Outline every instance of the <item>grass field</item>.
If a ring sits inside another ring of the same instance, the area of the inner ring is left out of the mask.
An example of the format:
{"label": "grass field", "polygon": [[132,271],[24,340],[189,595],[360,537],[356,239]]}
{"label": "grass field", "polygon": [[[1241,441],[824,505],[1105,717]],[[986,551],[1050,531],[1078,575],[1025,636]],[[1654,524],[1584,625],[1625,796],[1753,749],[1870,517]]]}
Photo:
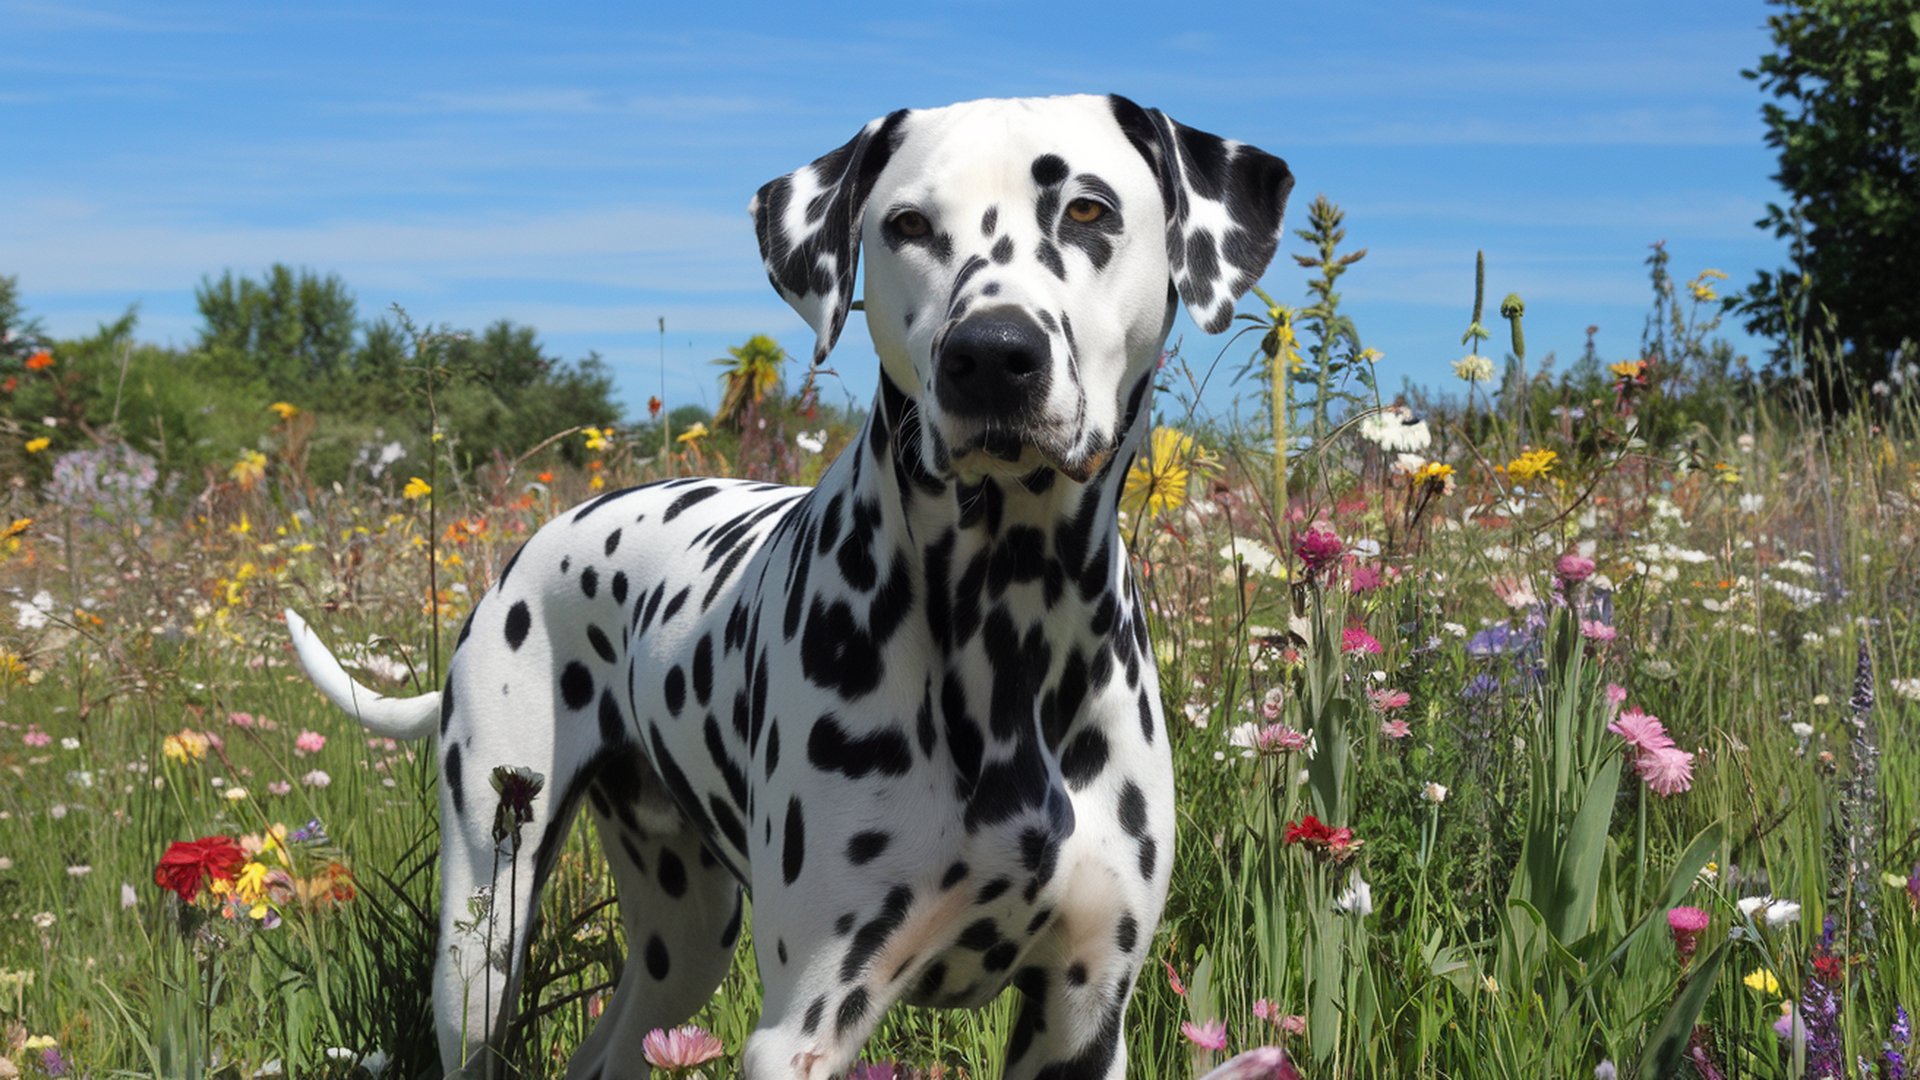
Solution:
{"label": "grass field", "polygon": [[[1179,779],[1181,826],[1171,897],[1128,1021],[1133,1076],[1191,1077],[1252,1046],[1284,1045],[1305,1077],[1905,1077],[1909,1008],[1920,1007],[1920,473],[1910,389],[1823,426],[1777,395],[1687,393],[1672,371],[1622,365],[1585,398],[1537,384],[1492,399],[1483,383],[1415,425],[1388,413],[1308,430],[1278,488],[1266,423],[1235,429],[1182,407],[1186,365],[1165,368],[1153,462],[1136,466],[1125,525],[1148,604]],[[431,687],[461,618],[531,529],[600,487],[709,469],[805,483],[854,432],[773,412],[757,449],[688,439],[666,455],[634,433],[591,431],[591,467],[544,474],[538,460],[451,477],[424,462],[368,463],[340,486],[309,483],[291,438],[270,436],[221,475],[169,479],[117,444],[70,454],[47,487],[15,485],[0,570],[0,1054],[25,1076],[431,1075],[436,1070],[427,1002],[436,874],[430,749],[366,738],[299,676],[277,612],[300,609],[373,686]],[[526,1075],[557,1075],[604,1000],[624,947],[597,845],[583,822],[549,889],[511,1058]],[[978,1014],[896,1010],[870,1045],[867,1060],[952,1076],[992,1077],[1011,1017],[1006,998]],[[235,838],[244,866],[189,905],[156,883],[156,866],[175,841]],[[758,1010],[748,948],[697,1020],[728,1050],[705,1074],[728,1075]]]}

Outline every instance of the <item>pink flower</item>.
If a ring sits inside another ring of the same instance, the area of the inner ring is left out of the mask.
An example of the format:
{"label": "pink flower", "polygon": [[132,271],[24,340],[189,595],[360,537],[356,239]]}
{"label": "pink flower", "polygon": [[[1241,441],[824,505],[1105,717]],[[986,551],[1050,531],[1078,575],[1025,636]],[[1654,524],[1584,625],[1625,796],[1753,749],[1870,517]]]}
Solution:
{"label": "pink flower", "polygon": [[1260,998],[1255,1001],[1252,1010],[1253,1014],[1259,1019],[1271,1022],[1276,1021],[1280,1013],[1278,1005],[1268,999]]}
{"label": "pink flower", "polygon": [[1380,570],[1372,564],[1357,563],[1349,568],[1347,583],[1349,591],[1356,594],[1367,592],[1384,587],[1385,581]]}
{"label": "pink flower", "polygon": [[693,1068],[721,1057],[725,1051],[719,1039],[698,1026],[689,1024],[670,1029],[654,1029],[643,1037],[643,1056],[653,1067],[668,1070],[676,1070]]}
{"label": "pink flower", "polygon": [[1296,1036],[1302,1036],[1306,1033],[1307,1025],[1306,1016],[1299,1014],[1290,1014],[1280,1018],[1278,1022],[1280,1027],[1285,1034]]}
{"label": "pink flower", "polygon": [[1674,745],[1657,716],[1636,708],[1623,711],[1618,718],[1608,725],[1608,730],[1621,737],[1632,750],[1643,752],[1668,748]]}
{"label": "pink flower", "polygon": [[1710,915],[1700,908],[1689,906],[1678,906],[1669,910],[1668,919],[1670,930],[1684,968],[1697,949],[1700,936],[1707,928],[1710,922]]}
{"label": "pink flower", "polygon": [[284,796],[290,793],[292,788],[289,782],[282,780],[276,780],[271,782],[267,785],[269,793],[275,796]]}
{"label": "pink flower", "polygon": [[1383,651],[1379,641],[1361,627],[1348,627],[1342,633],[1342,651],[1348,655],[1377,654]]}
{"label": "pink flower", "polygon": [[1385,712],[1405,707],[1410,703],[1410,696],[1405,690],[1391,689],[1369,689],[1367,693],[1371,704],[1378,711]]}
{"label": "pink flower", "polygon": [[1268,1046],[1243,1052],[1205,1075],[1200,1080],[1300,1080],[1300,1075],[1281,1048]]}
{"label": "pink flower", "polygon": [[1627,693],[1625,688],[1613,683],[1608,683],[1605,692],[1606,699],[1611,710],[1616,710],[1626,701]]}
{"label": "pink flower", "polygon": [[26,746],[36,748],[48,746],[52,741],[51,736],[38,728],[36,724],[29,724],[28,729],[21,738]]}
{"label": "pink flower", "polygon": [[1176,995],[1184,997],[1188,991],[1170,962],[1162,960],[1170,987]]}
{"label": "pink flower", "polygon": [[325,736],[310,730],[303,730],[298,736],[295,743],[296,752],[302,754],[318,753],[323,749],[327,741]]}
{"label": "pink flower", "polygon": [[1264,719],[1271,721],[1277,720],[1285,703],[1285,689],[1279,685],[1269,688],[1264,694],[1261,706],[1261,713]]}
{"label": "pink flower", "polygon": [[1213,1020],[1197,1024],[1191,1021],[1181,1023],[1181,1032],[1190,1042],[1203,1049],[1214,1051],[1224,1050],[1227,1042],[1226,1024],[1220,1020]]}
{"label": "pink flower", "polygon": [[1324,524],[1316,524],[1305,532],[1296,535],[1293,545],[1295,555],[1301,560],[1310,576],[1316,576],[1336,563],[1344,552],[1345,546],[1335,532]]}
{"label": "pink flower", "polygon": [[1574,553],[1570,553],[1560,556],[1555,565],[1555,575],[1563,585],[1569,586],[1577,584],[1592,576],[1596,569],[1595,561]]}
{"label": "pink flower", "polygon": [[1667,797],[1690,790],[1695,754],[1670,746],[1641,751],[1635,761],[1635,769],[1640,777],[1655,794]]}
{"label": "pink flower", "polygon": [[1615,627],[1597,620],[1581,620],[1579,626],[1581,635],[1586,639],[1601,643],[1610,643],[1616,639],[1617,631]]}
{"label": "pink flower", "polygon": [[250,713],[239,711],[229,712],[228,721],[232,726],[244,729],[254,728],[256,722],[255,717]]}
{"label": "pink flower", "polygon": [[1262,753],[1297,752],[1306,749],[1309,740],[1307,735],[1284,724],[1275,723],[1262,726],[1255,734],[1255,749]]}
{"label": "pink flower", "polygon": [[1381,722],[1380,730],[1383,736],[1397,740],[1409,737],[1410,733],[1410,728],[1407,721],[1400,719],[1392,719]]}

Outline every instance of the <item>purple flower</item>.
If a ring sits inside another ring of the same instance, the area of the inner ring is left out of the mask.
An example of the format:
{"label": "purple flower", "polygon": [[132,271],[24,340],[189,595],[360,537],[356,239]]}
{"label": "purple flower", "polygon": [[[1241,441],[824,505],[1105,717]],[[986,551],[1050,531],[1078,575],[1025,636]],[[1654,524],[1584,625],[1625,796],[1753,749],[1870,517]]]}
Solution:
{"label": "purple flower", "polygon": [[1524,649],[1530,644],[1530,637],[1523,631],[1516,630],[1503,621],[1494,624],[1473,635],[1468,641],[1466,648],[1470,656],[1483,657],[1502,656]]}
{"label": "purple flower", "polygon": [[57,1047],[47,1047],[41,1053],[41,1069],[50,1077],[65,1077],[69,1075],[70,1066]]}
{"label": "purple flower", "polygon": [[1889,1080],[1907,1080],[1908,1074],[1904,1051],[1911,1050],[1912,1036],[1911,1021],[1903,1005],[1896,1005],[1896,1015],[1890,1029],[1889,1039],[1885,1045],[1883,1055]]}

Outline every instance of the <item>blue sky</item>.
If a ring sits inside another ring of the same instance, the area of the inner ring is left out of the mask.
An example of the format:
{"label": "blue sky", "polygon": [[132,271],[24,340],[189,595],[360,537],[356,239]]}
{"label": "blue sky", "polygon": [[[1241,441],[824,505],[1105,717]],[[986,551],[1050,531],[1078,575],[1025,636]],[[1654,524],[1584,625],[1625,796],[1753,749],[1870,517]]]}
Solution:
{"label": "blue sky", "polygon": [[[1370,249],[1341,291],[1366,343],[1384,351],[1383,383],[1443,383],[1469,314],[1474,249],[1487,250],[1489,307],[1511,290],[1527,299],[1530,355],[1576,356],[1590,323],[1608,360],[1634,355],[1647,308],[1647,245],[1664,238],[1682,280],[1711,265],[1740,283],[1782,260],[1783,246],[1752,226],[1776,191],[1759,118],[1760,90],[1738,74],[1769,49],[1761,2],[1556,4],[1276,3],[1234,9],[1107,5],[1091,13],[1029,2],[868,9],[784,4],[544,4],[537,14],[500,4],[185,4],[0,0],[0,128],[10,165],[0,176],[0,274],[18,275],[25,302],[58,335],[77,335],[139,303],[143,339],[188,344],[196,334],[193,288],[204,274],[258,273],[276,260],[342,275],[369,317],[398,301],[419,320],[476,328],[502,315],[536,326],[550,351],[571,359],[598,350],[630,404],[659,389],[662,316],[669,402],[718,401],[711,359],[753,332],[768,332],[802,355],[812,335],[765,283],[744,206],[759,184],[841,144],[867,119],[898,107],[986,97],[1116,90],[1191,125],[1250,142],[1288,159],[1297,179],[1290,226],[1322,191],[1346,207],[1350,243]],[[833,360],[841,393],[866,402],[876,362],[857,315]],[[1284,302],[1304,302],[1307,273],[1277,260],[1265,283]],[[1211,361],[1225,340],[1204,337],[1183,317],[1176,330],[1190,359]],[[1757,354],[1761,347],[1730,326],[1735,345]]]}

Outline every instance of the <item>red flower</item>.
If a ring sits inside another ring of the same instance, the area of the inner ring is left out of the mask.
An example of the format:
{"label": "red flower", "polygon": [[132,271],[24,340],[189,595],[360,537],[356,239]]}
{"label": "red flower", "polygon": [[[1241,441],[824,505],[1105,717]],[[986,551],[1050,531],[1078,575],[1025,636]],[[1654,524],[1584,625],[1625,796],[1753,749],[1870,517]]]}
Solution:
{"label": "red flower", "polygon": [[26,369],[36,371],[49,368],[55,364],[54,358],[50,352],[42,350],[32,354],[25,362]]}
{"label": "red flower", "polygon": [[1301,560],[1310,576],[1317,575],[1336,563],[1345,550],[1345,546],[1336,533],[1330,528],[1322,524],[1317,524],[1305,532],[1295,536],[1293,546],[1295,555]]}
{"label": "red flower", "polygon": [[648,403],[649,417],[657,417],[663,406],[661,399],[657,396],[651,396]]}
{"label": "red flower", "polygon": [[211,836],[192,841],[174,842],[160,860],[156,868],[154,881],[160,887],[177,893],[183,902],[191,903],[209,880],[232,880],[247,861],[247,856],[234,839],[226,836]]}
{"label": "red flower", "polygon": [[1283,839],[1285,844],[1306,843],[1310,845],[1320,845],[1329,844],[1334,833],[1314,815],[1307,815],[1300,823],[1287,823]]}

